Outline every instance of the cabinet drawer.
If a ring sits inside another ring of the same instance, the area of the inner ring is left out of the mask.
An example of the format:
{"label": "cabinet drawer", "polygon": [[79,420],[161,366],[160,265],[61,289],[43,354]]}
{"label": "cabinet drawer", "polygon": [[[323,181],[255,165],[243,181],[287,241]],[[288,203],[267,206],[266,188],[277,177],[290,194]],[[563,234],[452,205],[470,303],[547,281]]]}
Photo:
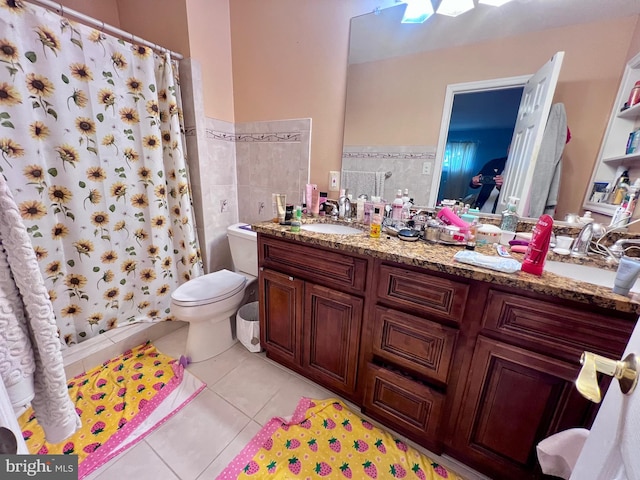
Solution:
{"label": "cabinet drawer", "polygon": [[379,301],[410,310],[428,316],[435,316],[459,323],[464,315],[469,288],[467,284],[457,282],[444,278],[384,264],[380,264],[379,273],[378,293]]}
{"label": "cabinet drawer", "polygon": [[308,246],[276,239],[262,237],[261,246],[259,253],[259,262],[262,267],[274,269],[298,277],[331,287],[354,292],[363,292],[366,284],[367,260],[314,246]]}
{"label": "cabinet drawer", "polygon": [[438,437],[440,421],[445,399],[444,395],[397,373],[368,363],[366,375],[366,389],[363,401],[363,407],[366,414],[378,419],[388,425],[392,425],[395,430],[414,439],[437,454],[441,449],[442,442]]}
{"label": "cabinet drawer", "polygon": [[373,331],[373,353],[383,359],[402,367],[411,369],[422,375],[446,384],[458,333],[456,329],[418,317],[386,308],[376,307]]}
{"label": "cabinet drawer", "polygon": [[575,363],[585,349],[607,356],[619,357],[623,352],[633,327],[633,322],[615,317],[613,311],[611,316],[587,310],[582,310],[557,304],[495,290],[490,290],[482,322],[483,328],[499,333],[501,337],[523,342],[535,350],[551,354]]}

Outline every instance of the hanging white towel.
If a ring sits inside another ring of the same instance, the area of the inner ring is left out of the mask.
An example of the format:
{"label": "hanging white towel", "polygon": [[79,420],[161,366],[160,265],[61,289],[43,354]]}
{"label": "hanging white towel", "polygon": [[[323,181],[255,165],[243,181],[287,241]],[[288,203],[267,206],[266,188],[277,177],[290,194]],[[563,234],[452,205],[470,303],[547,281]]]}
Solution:
{"label": "hanging white towel", "polygon": [[0,377],[7,391],[9,399],[15,409],[29,404],[34,396],[33,376],[35,369],[35,362],[29,336],[23,303],[17,286],[14,280],[8,260],[5,248],[0,243]]}
{"label": "hanging white towel", "polygon": [[344,170],[342,172],[341,187],[347,189],[350,194],[355,198],[362,194],[366,194],[370,198],[373,196],[382,196],[384,191],[384,184],[386,176],[386,172],[355,171]]}
{"label": "hanging white towel", "polygon": [[[30,238],[4,176],[0,174],[0,241],[6,253],[3,276],[3,282],[12,277],[21,297],[21,304],[2,310],[5,325],[12,325],[10,335],[4,337],[10,345],[15,345],[11,342],[25,343],[18,338],[27,330],[32,351],[26,349],[20,358],[21,364],[29,366],[32,361],[35,366],[33,381],[34,387],[32,405],[39,424],[43,428],[47,441],[54,443],[60,442],[75,432],[81,424],[73,403],[68,394],[60,343],[52,305],[50,301]],[[6,287],[3,293],[10,296],[16,293]],[[18,322],[24,322],[27,326],[15,326]],[[12,358],[4,352],[3,357]],[[11,273],[6,272],[7,265]],[[15,315],[15,319],[11,319],[11,314]],[[10,338],[14,333],[17,338]],[[17,313],[21,308],[23,313]]]}

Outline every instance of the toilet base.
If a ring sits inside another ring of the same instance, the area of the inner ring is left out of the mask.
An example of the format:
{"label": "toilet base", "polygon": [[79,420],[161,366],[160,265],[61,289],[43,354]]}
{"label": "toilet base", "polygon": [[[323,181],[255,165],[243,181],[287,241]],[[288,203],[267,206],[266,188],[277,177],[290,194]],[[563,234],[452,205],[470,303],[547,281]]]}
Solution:
{"label": "toilet base", "polygon": [[189,323],[189,328],[186,349],[186,356],[190,358],[191,362],[195,363],[207,360],[220,354],[232,347],[238,340],[232,336],[230,319],[213,321],[213,319]]}

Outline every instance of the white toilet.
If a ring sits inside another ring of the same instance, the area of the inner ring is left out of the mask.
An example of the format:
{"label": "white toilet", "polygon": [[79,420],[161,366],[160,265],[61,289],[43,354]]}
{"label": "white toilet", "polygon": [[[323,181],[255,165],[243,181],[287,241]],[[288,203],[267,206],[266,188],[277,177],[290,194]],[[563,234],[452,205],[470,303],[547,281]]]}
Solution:
{"label": "white toilet", "polygon": [[248,287],[257,280],[258,272],[257,247],[257,234],[251,230],[249,224],[237,223],[228,227],[227,231],[235,272],[225,269],[195,278],[179,286],[171,295],[171,313],[179,320],[189,322],[186,356],[193,362],[199,362],[215,356],[230,348],[237,340],[232,336],[231,318],[242,305]]}

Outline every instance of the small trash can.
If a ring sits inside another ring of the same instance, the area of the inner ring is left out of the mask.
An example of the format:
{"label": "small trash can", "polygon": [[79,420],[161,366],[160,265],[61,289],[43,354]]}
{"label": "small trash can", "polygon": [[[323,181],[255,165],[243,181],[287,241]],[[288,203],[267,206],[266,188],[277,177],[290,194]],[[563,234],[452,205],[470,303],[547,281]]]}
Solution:
{"label": "small trash can", "polygon": [[255,302],[247,303],[239,309],[236,315],[236,334],[239,341],[251,352],[261,352],[259,328],[259,302]]}

